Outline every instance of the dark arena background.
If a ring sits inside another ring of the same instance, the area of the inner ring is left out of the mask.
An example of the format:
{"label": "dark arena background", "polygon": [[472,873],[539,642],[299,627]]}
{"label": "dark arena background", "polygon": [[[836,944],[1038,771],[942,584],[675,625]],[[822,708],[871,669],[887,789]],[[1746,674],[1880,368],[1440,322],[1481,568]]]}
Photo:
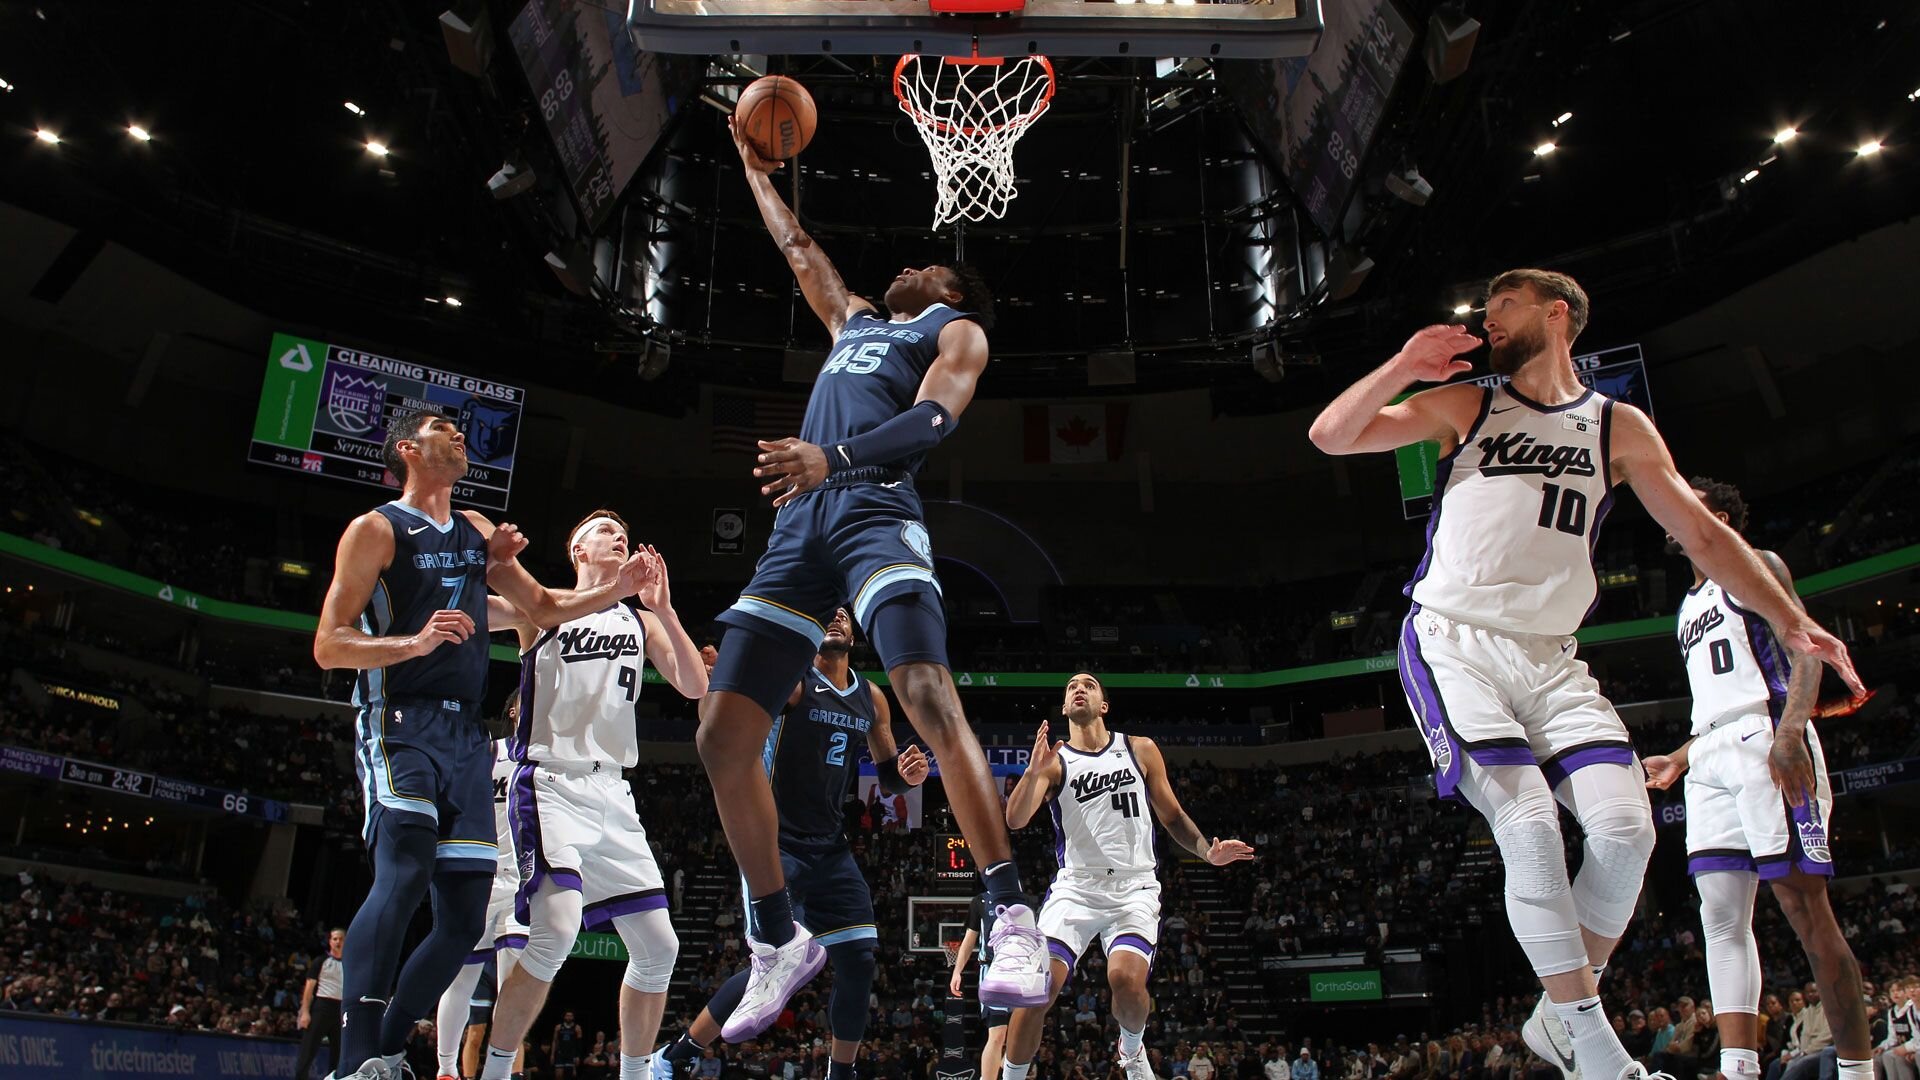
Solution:
{"label": "dark arena background", "polygon": [[[1101,677],[1116,729],[1159,742],[1177,795],[1205,834],[1252,843],[1256,860],[1216,868],[1157,834],[1163,910],[1145,1047],[1157,1080],[1558,1080],[1518,1037],[1540,988],[1505,921],[1502,860],[1480,815],[1440,799],[1393,657],[1432,503],[1435,453],[1327,457],[1307,437],[1318,411],[1428,323],[1479,324],[1488,278],[1519,265],[1570,273],[1593,298],[1575,365],[1596,388],[1650,411],[1680,467],[1742,488],[1752,545],[1779,553],[1813,616],[1848,644],[1871,697],[1855,702],[1829,671],[1815,715],[1834,784],[1832,899],[1883,1033],[1889,984],[1920,969],[1920,8],[1903,0],[1520,3],[1400,0],[1195,5],[1043,0],[1004,16],[940,15],[918,0],[460,0],[228,0],[142,5],[0,1],[0,1077],[293,1077],[306,984],[369,890],[350,672],[316,667],[313,633],[345,523],[398,492],[379,445],[393,412],[422,401],[459,425],[472,463],[452,502],[521,527],[534,577],[571,587],[566,531],[595,507],[613,507],[671,565],[672,607],[700,646],[752,575],[775,518],[752,473],[754,439],[794,435],[829,344],[756,212],[726,120],[743,86],[769,72],[795,77],[818,104],[818,133],[774,182],[854,293],[877,298],[902,267],[971,262],[996,293],[991,359],[961,426],[918,475],[960,700],[1006,791],[1074,671]],[[937,775],[907,798],[878,796],[866,761],[844,823],[874,897],[880,953],[859,1077],[969,1080],[981,1064],[974,964],[949,996],[950,956],[980,878]],[[696,747],[697,710],[649,669],[634,711],[641,762],[625,774],[662,872],[680,947],[660,1040],[676,1038],[726,977],[746,964],[740,881]],[[935,227],[933,163],[892,88],[901,53],[1052,51],[1054,96],[1014,149],[1017,194],[1002,217]],[[1601,592],[1579,648],[1645,756],[1686,741],[1690,703],[1674,618],[1693,577],[1635,498],[1620,498],[1592,552]],[[1651,794],[1658,842],[1635,917],[1600,988],[1628,1049],[1685,1080],[1716,1071],[1712,1020],[1655,1056],[1654,1032],[1710,995],[1678,786]],[[524,1076],[617,1077],[621,939],[584,933],[527,1040]],[[1092,947],[1048,1017],[1032,1080],[1120,1078],[1104,958]],[[701,1080],[826,1077],[828,973],[763,1035],[682,1068]],[[1796,993],[1814,977],[1776,903],[1763,894],[1755,917],[1767,995]],[[1037,896],[1055,871],[1052,831],[1039,823],[1013,834],[1023,878]],[[520,680],[513,635],[494,636],[484,711],[497,715]],[[437,1075],[430,1022],[407,1045],[415,1076]],[[1769,1012],[1765,1066],[1796,1025]],[[582,1025],[576,1049],[554,1046],[565,1013]],[[863,637],[853,667],[885,682]],[[894,735],[916,741],[896,695]]]}

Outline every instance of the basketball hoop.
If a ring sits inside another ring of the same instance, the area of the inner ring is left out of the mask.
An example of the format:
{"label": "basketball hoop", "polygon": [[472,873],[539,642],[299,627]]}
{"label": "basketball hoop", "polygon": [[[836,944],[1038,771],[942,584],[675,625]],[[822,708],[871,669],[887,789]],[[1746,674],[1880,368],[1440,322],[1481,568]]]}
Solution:
{"label": "basketball hoop", "polygon": [[962,57],[905,54],[896,65],[893,84],[896,96],[927,146],[935,169],[937,194],[934,227],[965,220],[977,222],[1002,216],[1017,193],[1012,154],[1015,143],[1048,108],[1055,89],[1054,70],[1048,58],[1037,54],[1018,58]]}
{"label": "basketball hoop", "polygon": [[949,972],[958,964],[961,941],[941,941],[940,948],[946,958]]}

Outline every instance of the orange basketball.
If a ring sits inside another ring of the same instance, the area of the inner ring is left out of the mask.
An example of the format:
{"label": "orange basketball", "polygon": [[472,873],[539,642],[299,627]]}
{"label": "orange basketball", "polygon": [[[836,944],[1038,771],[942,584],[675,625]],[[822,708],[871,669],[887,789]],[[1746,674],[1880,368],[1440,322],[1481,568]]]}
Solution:
{"label": "orange basketball", "polygon": [[765,158],[772,160],[788,159],[800,152],[810,141],[815,131],[817,118],[815,105],[808,91],[794,79],[783,76],[766,76],[754,81],[740,94],[734,115],[752,146]]}

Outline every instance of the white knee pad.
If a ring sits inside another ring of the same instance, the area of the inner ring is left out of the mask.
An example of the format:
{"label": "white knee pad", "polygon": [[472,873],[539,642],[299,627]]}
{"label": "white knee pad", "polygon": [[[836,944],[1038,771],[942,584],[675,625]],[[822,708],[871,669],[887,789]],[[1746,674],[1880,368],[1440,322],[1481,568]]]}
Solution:
{"label": "white knee pad", "polygon": [[1757,1014],[1762,985],[1761,967],[1752,922],[1758,883],[1757,874],[1747,871],[1718,871],[1699,874],[1694,881],[1700,896],[1709,988],[1716,1012]]}
{"label": "white knee pad", "polygon": [[1566,781],[1569,804],[1586,834],[1582,867],[1573,884],[1574,903],[1581,925],[1603,937],[1618,938],[1625,930],[1636,908],[1655,839],[1650,806],[1639,768],[1618,765],[1595,765],[1575,772]]}
{"label": "white knee pad", "polygon": [[668,990],[679,947],[679,940],[665,908],[618,916],[612,921],[630,956],[623,981],[625,985],[644,993],[662,993]]}
{"label": "white knee pad", "polygon": [[[1552,793],[1535,768],[1533,778],[1520,783],[1488,784],[1471,793],[1476,806],[1488,817],[1506,868],[1505,897],[1511,929],[1538,976],[1544,977],[1580,968],[1588,962],[1569,886],[1556,805]],[[1520,767],[1497,767],[1488,773],[1520,772]]]}
{"label": "white knee pad", "polygon": [[557,886],[550,879],[543,881],[529,905],[528,940],[518,963],[542,982],[551,983],[570,952],[581,928],[582,918],[582,898],[579,892]]}

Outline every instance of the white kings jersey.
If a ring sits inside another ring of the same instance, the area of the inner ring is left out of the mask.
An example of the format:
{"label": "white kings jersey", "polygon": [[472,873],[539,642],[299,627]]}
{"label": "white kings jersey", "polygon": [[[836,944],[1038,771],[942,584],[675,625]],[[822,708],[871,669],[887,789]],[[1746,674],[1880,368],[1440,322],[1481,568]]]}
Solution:
{"label": "white kings jersey", "polygon": [[1554,636],[1572,635],[1595,606],[1599,592],[1591,554],[1602,522],[1611,506],[1610,433],[1614,401],[1590,390],[1568,405],[1542,407],[1504,386],[1485,391],[1478,418],[1458,448],[1438,465],[1425,555],[1405,591],[1418,605],[1459,621],[1510,632]]}
{"label": "white kings jersey", "polygon": [[1777,726],[1786,694],[1790,665],[1765,618],[1743,608],[1711,579],[1687,593],[1678,615],[1678,641],[1689,679],[1692,698],[1692,734],[1698,736],[1723,723],[1751,716],[1769,715]]}
{"label": "white kings jersey", "polygon": [[510,756],[508,739],[496,739],[492,741],[493,755],[492,782],[494,812],[498,850],[496,874],[517,878],[518,866],[515,854],[509,810],[509,798],[513,775],[519,764]]}
{"label": "white kings jersey", "polygon": [[644,659],[644,627],[636,612],[623,604],[615,605],[542,633],[532,648],[522,654],[519,720],[514,734],[513,757],[521,761],[606,762],[629,768],[638,762],[635,704],[641,684]]}
{"label": "white kings jersey", "polygon": [[1118,873],[1152,873],[1157,866],[1153,846],[1153,819],[1145,787],[1145,776],[1124,734],[1112,733],[1106,747],[1098,752],[1082,751],[1065,744],[1061,749],[1062,785],[1049,804],[1056,835],[1055,853],[1061,869]]}

